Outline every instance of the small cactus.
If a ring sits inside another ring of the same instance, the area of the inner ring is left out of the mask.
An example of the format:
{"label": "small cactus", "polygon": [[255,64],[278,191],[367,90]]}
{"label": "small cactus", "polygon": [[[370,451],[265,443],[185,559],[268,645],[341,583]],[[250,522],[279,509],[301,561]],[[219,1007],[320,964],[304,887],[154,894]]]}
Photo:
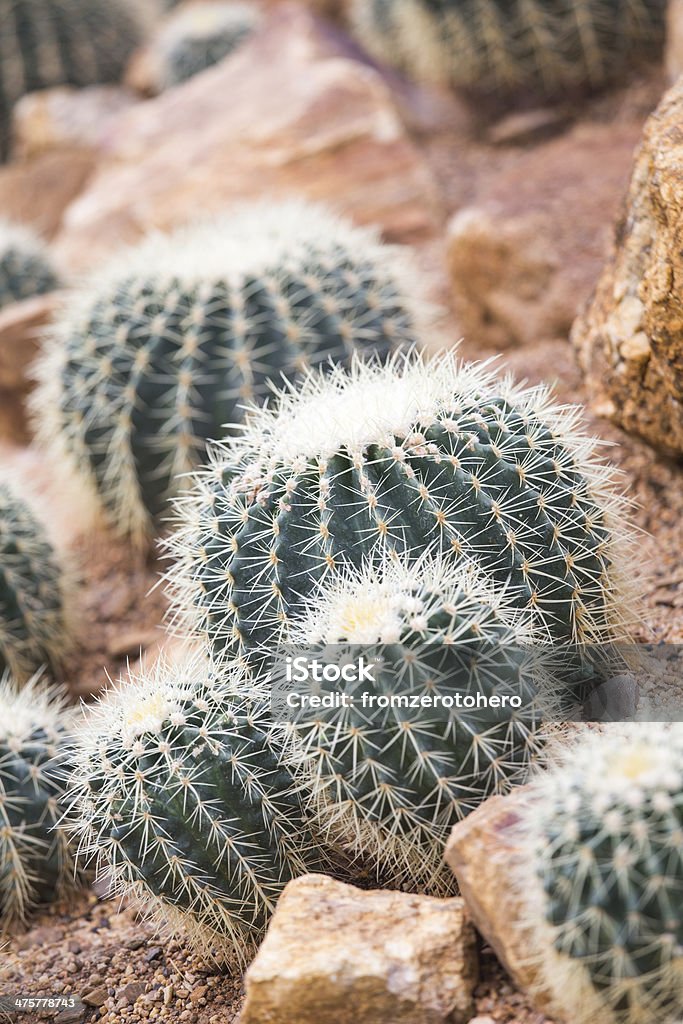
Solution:
{"label": "small cactus", "polygon": [[349,374],[340,368],[326,378],[312,373],[298,391],[282,393],[274,409],[254,410],[241,436],[214,450],[211,466],[200,472],[194,492],[179,508],[179,530],[167,543],[176,560],[168,575],[179,629],[203,634],[219,657],[223,651],[245,653],[288,642],[291,623],[300,616],[322,580],[328,587],[342,569],[392,549],[413,558],[432,547],[455,561],[466,557],[517,605],[530,610],[537,640],[585,645],[618,636],[629,607],[620,579],[627,529],[613,471],[596,457],[595,443],[579,431],[580,410],[554,407],[545,388],[522,389],[475,364],[461,364],[452,353],[431,359],[397,357],[387,366],[355,364]]}
{"label": "small cactus", "polygon": [[84,86],[101,83],[117,82],[121,78],[129,57],[142,40],[143,31],[136,5],[130,0],[0,0],[1,49],[0,58],[0,159],[6,159],[11,142],[11,118],[13,105],[26,93],[58,85]]}
{"label": "small cactus", "polygon": [[62,699],[35,677],[20,689],[5,675],[0,681],[0,930],[25,921],[32,908],[62,896],[75,883],[74,862],[65,833],[55,828],[65,808],[62,776],[66,768],[69,720]]}
{"label": "small cactus", "polygon": [[327,665],[357,663],[360,654],[374,679],[343,684],[346,706],[295,710],[284,731],[289,733],[289,762],[311,794],[310,804],[326,842],[338,846],[393,886],[421,887],[430,892],[449,892],[454,878],[443,864],[443,849],[450,829],[490,795],[502,793],[525,781],[530,765],[541,748],[541,666],[530,647],[531,632],[521,616],[485,583],[461,567],[423,559],[410,568],[400,559],[344,576],[335,587],[322,588],[309,616],[293,631],[293,648]]}
{"label": "small cactus", "polygon": [[555,1011],[576,1024],[677,1024],[683,1018],[683,727],[639,722],[598,733],[586,731],[577,742],[568,746],[552,771],[535,780],[516,815],[515,844],[520,852],[514,878],[522,909],[525,948],[531,934],[537,951],[528,957],[537,969],[538,986],[551,995]]}
{"label": "small cactus", "polygon": [[159,39],[160,87],[165,88],[177,85],[221,61],[239,47],[256,28],[260,20],[258,9],[246,3],[234,2],[223,3],[212,0],[199,1],[184,9],[179,15],[173,17]]}
{"label": "small cactus", "polygon": [[296,374],[304,368],[350,358],[356,347],[381,357],[413,336],[415,314],[402,293],[403,263],[396,251],[380,245],[373,230],[354,228],[317,206],[291,202],[273,206],[257,206],[219,220],[148,240],[96,280],[67,309],[37,373],[42,380],[35,397],[37,431],[90,484],[95,497],[116,528],[143,542],[155,533],[167,510],[167,502],[183,485],[179,478],[204,460],[207,440],[224,437],[242,417],[244,402],[264,400],[272,381]]}
{"label": "small cactus", "polygon": [[571,89],[592,90],[625,77],[634,65],[661,55],[665,32],[666,0],[354,0],[354,17],[358,36],[371,52],[420,79],[477,93],[489,93],[506,100],[520,93],[557,98]]}
{"label": "small cactus", "polygon": [[0,221],[0,308],[12,303],[54,290],[58,285],[58,279],[47,251],[38,238],[28,228],[5,221]]}
{"label": "small cactus", "polygon": [[60,663],[69,639],[66,608],[68,595],[67,581],[46,533],[27,503],[6,484],[0,481],[0,675],[8,669],[17,681],[25,680],[45,664],[55,669]]}
{"label": "small cactus", "polygon": [[101,871],[112,881],[112,893],[131,898],[163,928],[184,932],[195,946],[215,960],[244,963],[263,931],[284,884],[313,864],[312,841],[303,823],[299,801],[288,772],[278,764],[278,751],[270,737],[268,701],[239,674],[218,676],[202,656],[194,654],[173,668],[161,660],[150,674],[134,675],[92,710],[76,738],[69,822],[79,841],[79,856],[87,862],[94,857]]}

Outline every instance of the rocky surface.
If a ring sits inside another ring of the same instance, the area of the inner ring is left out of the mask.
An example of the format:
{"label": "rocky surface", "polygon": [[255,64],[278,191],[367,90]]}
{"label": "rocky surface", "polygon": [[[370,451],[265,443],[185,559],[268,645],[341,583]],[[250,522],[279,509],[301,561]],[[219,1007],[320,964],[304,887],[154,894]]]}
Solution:
{"label": "rocky surface", "polygon": [[6,307],[0,311],[0,439],[24,443],[29,439],[30,431],[26,406],[26,400],[31,388],[30,376],[32,363],[39,349],[41,335],[52,319],[59,304],[59,293],[51,293],[34,297]]}
{"label": "rocky surface", "polygon": [[321,875],[308,875],[290,882],[282,895],[265,940],[245,977],[246,999],[240,1024],[448,1024],[468,1024],[474,1008],[473,991],[478,975],[475,936],[461,898],[440,899],[382,890],[364,891]]}
{"label": "rocky surface", "polygon": [[669,0],[667,32],[667,41],[665,59],[667,75],[671,83],[674,83],[683,71],[683,0]]}
{"label": "rocky surface", "polygon": [[648,122],[633,173],[626,205],[618,227],[613,254],[599,281],[593,301],[585,314],[576,321],[572,336],[596,410],[670,454],[683,455],[683,259],[681,255],[681,235],[683,231],[683,80],[671,89]]}
{"label": "rocky surface", "polygon": [[88,149],[97,151],[105,142],[108,129],[114,119],[137,103],[137,98],[129,91],[117,86],[93,86],[81,90],[65,85],[28,94],[21,99],[14,109],[13,120],[14,154],[22,159],[29,159],[54,149]]}

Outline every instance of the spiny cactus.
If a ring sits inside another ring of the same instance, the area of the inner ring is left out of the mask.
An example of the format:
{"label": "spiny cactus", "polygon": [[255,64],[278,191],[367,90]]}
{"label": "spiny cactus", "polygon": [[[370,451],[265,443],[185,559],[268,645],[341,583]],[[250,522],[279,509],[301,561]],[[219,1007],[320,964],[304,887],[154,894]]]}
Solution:
{"label": "spiny cactus", "polygon": [[666,0],[354,0],[354,18],[359,38],[376,56],[398,66],[418,78],[478,93],[492,93],[504,99],[521,92],[559,97],[568,89],[595,89],[625,76],[637,63],[660,56],[665,34]]}
{"label": "spiny cactus", "polygon": [[412,303],[403,297],[404,257],[378,243],[374,230],[354,228],[322,208],[298,202],[250,207],[232,216],[148,240],[96,280],[68,308],[37,371],[42,381],[35,398],[37,432],[91,485],[97,499],[116,528],[141,540],[152,535],[167,510],[167,501],[182,485],[178,478],[204,460],[207,439],[222,438],[243,415],[243,402],[264,399],[272,381],[327,362],[349,359],[356,347],[381,357],[413,336],[415,314]]}
{"label": "spiny cactus", "polygon": [[5,159],[9,150],[12,107],[20,97],[29,92],[58,85],[86,86],[91,84],[115,82],[121,78],[127,61],[142,39],[143,27],[136,5],[127,0],[0,0],[0,159]]}
{"label": "spiny cactus", "polygon": [[24,680],[45,664],[55,668],[60,662],[69,640],[66,608],[68,596],[68,584],[46,532],[27,503],[6,484],[0,481],[0,674],[8,669],[17,680]]}
{"label": "spiny cactus", "polygon": [[326,379],[312,373],[299,390],[282,393],[275,409],[254,410],[241,436],[214,450],[211,466],[198,474],[195,492],[180,506],[179,531],[167,542],[176,562],[168,574],[179,628],[206,635],[215,652],[248,652],[288,641],[291,622],[302,613],[321,580],[328,586],[341,569],[389,549],[415,557],[433,547],[455,560],[467,557],[520,607],[530,609],[538,640],[582,644],[616,636],[629,609],[620,574],[627,532],[613,471],[596,457],[595,443],[579,431],[580,409],[554,407],[545,388],[522,389],[475,364],[461,364],[452,353],[429,360],[398,357],[385,367],[355,364],[350,374],[339,368]]}
{"label": "spiny cactus", "polygon": [[183,82],[200,72],[218,63],[238,48],[256,28],[260,20],[258,9],[248,4],[236,2],[221,3],[214,0],[192,4],[171,20],[159,39],[160,83],[162,88],[174,86]]}
{"label": "spiny cactus", "polygon": [[278,750],[269,736],[270,711],[264,696],[237,673],[218,676],[201,655],[193,655],[179,665],[157,664],[150,674],[133,675],[94,708],[77,736],[69,818],[73,832],[80,838],[79,856],[87,861],[93,858],[112,883],[113,892],[132,898],[161,926],[186,932],[190,940],[212,958],[243,963],[261,935],[284,884],[314,863],[313,845],[302,820],[299,801],[288,772],[278,762]]}
{"label": "spiny cactus", "polygon": [[0,308],[17,301],[54,290],[58,285],[58,279],[47,252],[37,236],[27,228],[7,221],[0,221]]}
{"label": "spiny cactus", "polygon": [[588,732],[565,751],[554,770],[534,781],[521,810],[514,840],[520,851],[513,881],[519,892],[527,935],[534,934],[539,986],[550,992],[559,1012],[577,1024],[678,1024],[683,1015],[683,726],[640,722],[601,733]]}
{"label": "spiny cactus", "polygon": [[45,686],[35,677],[20,690],[7,674],[0,679],[0,929],[25,920],[32,907],[60,897],[75,883],[74,862],[65,833],[55,828],[65,808],[62,775],[66,768],[68,730],[69,720],[61,697]]}
{"label": "spiny cactus", "polygon": [[[531,629],[489,586],[462,567],[424,559],[410,568],[402,560],[344,575],[333,588],[322,588],[307,619],[293,630],[293,649],[330,667],[362,663],[373,677],[344,684],[345,706],[295,710],[284,731],[289,733],[289,761],[311,794],[310,804],[327,843],[340,846],[391,885],[421,887],[431,892],[447,892],[455,880],[443,864],[443,848],[451,827],[492,794],[502,793],[525,780],[529,767],[541,746],[542,678],[540,662],[531,648]],[[341,690],[339,682],[321,689]]]}

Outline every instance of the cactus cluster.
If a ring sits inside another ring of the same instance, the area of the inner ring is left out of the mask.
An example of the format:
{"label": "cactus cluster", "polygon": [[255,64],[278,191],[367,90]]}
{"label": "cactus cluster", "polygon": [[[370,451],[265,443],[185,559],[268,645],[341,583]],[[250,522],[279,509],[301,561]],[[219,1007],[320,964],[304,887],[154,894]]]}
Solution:
{"label": "cactus cluster", "polygon": [[506,100],[520,93],[553,97],[565,94],[568,89],[595,89],[626,76],[635,64],[660,56],[665,36],[666,0],[354,0],[353,14],[359,39],[378,57],[396,65],[415,77],[477,93],[490,93]]}
{"label": "cactus cluster", "polygon": [[293,646],[328,664],[353,664],[361,653],[372,677],[344,685],[349,704],[295,711],[285,730],[289,733],[289,760],[310,796],[310,805],[326,843],[342,848],[390,884],[420,886],[430,892],[449,892],[455,880],[443,863],[443,846],[452,826],[492,794],[503,793],[526,778],[530,766],[541,747],[542,680],[530,646],[531,632],[523,618],[471,570],[423,559],[411,568],[399,559],[344,575],[338,584],[322,592],[309,617],[294,631]]}
{"label": "cactus cluster", "polygon": [[270,730],[267,697],[237,670],[219,675],[200,653],[172,666],[162,660],[147,674],[133,675],[91,711],[75,747],[70,822],[85,863],[94,857],[112,884],[112,892],[134,899],[149,916],[171,929],[182,928],[196,946],[212,959],[244,963],[263,932],[277,897],[287,881],[318,863],[289,772],[282,766]]}
{"label": "cactus cluster", "polygon": [[61,698],[34,678],[21,689],[6,674],[0,681],[0,930],[24,920],[33,906],[48,902],[67,891],[75,882],[74,859],[65,833],[55,828],[65,808],[63,777],[67,767],[68,753],[69,720]]}
{"label": "cactus cluster", "polygon": [[37,236],[25,227],[6,221],[0,221],[0,308],[15,302],[54,290],[58,285],[58,278],[47,251]]}
{"label": "cactus cluster", "polygon": [[413,338],[417,313],[405,297],[403,256],[378,242],[374,230],[354,228],[315,205],[291,202],[273,206],[256,206],[211,222],[149,239],[89,284],[65,311],[36,372],[42,381],[35,394],[36,430],[89,485],[97,502],[117,529],[141,541],[153,535],[167,511],[167,501],[179,491],[181,477],[204,460],[207,440],[225,437],[242,417],[245,402],[267,398],[271,382],[294,377],[306,368],[347,361],[356,349],[382,357]]}
{"label": "cactus cluster", "polygon": [[0,675],[8,669],[18,681],[25,680],[45,664],[53,668],[59,664],[68,642],[67,602],[68,590],[65,574],[45,531],[26,501],[15,493],[8,485],[0,481]]}
{"label": "cactus cluster", "polygon": [[57,85],[87,86],[92,84],[115,82],[121,78],[127,61],[142,39],[143,29],[137,7],[129,0],[0,0],[0,159],[6,159],[11,142],[11,118],[13,105],[26,93]]}
{"label": "cactus cluster", "polygon": [[260,20],[259,10],[252,5],[240,2],[217,2],[213,0],[201,0],[188,6],[170,20],[158,43],[160,68],[160,87],[165,88],[177,85],[221,61],[239,47],[256,28]]}
{"label": "cactus cluster", "polygon": [[681,726],[639,722],[600,733],[589,732],[566,750],[555,767],[532,784],[519,816],[515,840],[520,852],[514,878],[524,912],[523,923],[535,937],[538,985],[552,997],[558,1013],[578,1024],[646,1024],[676,1024],[683,1015],[683,730]]}
{"label": "cactus cluster", "polygon": [[629,604],[621,580],[625,510],[610,469],[595,455],[595,444],[578,429],[577,410],[555,408],[543,388],[522,389],[474,364],[461,364],[452,353],[430,359],[399,356],[385,366],[355,363],[350,373],[340,368],[325,377],[312,373],[296,391],[282,393],[275,408],[254,410],[241,435],[213,452],[212,464],[200,473],[194,495],[182,507],[179,528],[168,541],[177,562],[168,578],[175,592],[176,621],[207,639],[215,654],[242,654],[288,641],[290,627],[319,587],[329,585],[340,569],[393,550],[413,558],[428,549],[473,562],[497,587],[504,587],[511,603],[530,612],[537,642],[590,644],[618,636]]}

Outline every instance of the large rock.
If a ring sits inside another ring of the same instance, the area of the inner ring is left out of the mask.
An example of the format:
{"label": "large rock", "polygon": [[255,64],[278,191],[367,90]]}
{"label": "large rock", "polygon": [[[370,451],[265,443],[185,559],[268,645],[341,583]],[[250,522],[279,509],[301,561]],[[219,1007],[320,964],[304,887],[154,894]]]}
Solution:
{"label": "large rock", "polygon": [[683,79],[670,90],[647,123],[633,174],[627,202],[618,226],[613,253],[601,277],[591,305],[575,324],[572,336],[596,410],[665,451],[679,456],[683,451]]}
{"label": "large rock", "polygon": [[59,228],[64,211],[84,186],[96,163],[96,154],[91,150],[77,148],[42,153],[33,159],[17,161],[0,167],[0,217],[28,223],[44,237],[51,238]]}
{"label": "large rock", "polygon": [[22,443],[28,439],[29,431],[25,403],[31,388],[31,365],[38,351],[41,334],[54,315],[60,301],[60,293],[54,292],[15,303],[0,310],[0,438]]}
{"label": "large rock", "polygon": [[246,1001],[240,1024],[454,1024],[466,1024],[473,1012],[472,992],[477,979],[475,937],[461,898],[440,899],[389,891],[363,891],[324,876],[310,874],[290,883],[282,896],[264,942],[246,977]]}
{"label": "large rock", "polygon": [[134,94],[120,87],[104,85],[79,89],[69,86],[61,86],[27,94],[17,103],[13,113],[13,153],[24,160],[55,149],[98,149],[105,144],[108,130],[113,120],[124,111],[129,109],[138,101]]}
{"label": "large rock", "polygon": [[377,222],[391,240],[422,239],[434,233],[436,213],[435,188],[431,176],[405,131],[386,84],[375,70],[346,54],[341,43],[308,11],[287,6],[271,15],[264,29],[220,65],[121,116],[112,130],[107,156],[87,190],[69,208],[60,238],[60,250],[72,266],[84,267],[110,252],[112,244],[134,240],[151,228],[168,228],[193,217],[208,215],[236,201],[296,195],[329,202],[359,223]]}
{"label": "large rock", "polygon": [[559,138],[536,146],[515,159],[507,158],[503,169],[482,186],[474,205],[463,208],[451,219],[448,235],[448,255],[453,299],[459,328],[468,340],[496,349],[567,336],[578,309],[589,297],[609,247],[613,221],[626,184],[641,127],[635,122],[619,126],[583,125]]}

